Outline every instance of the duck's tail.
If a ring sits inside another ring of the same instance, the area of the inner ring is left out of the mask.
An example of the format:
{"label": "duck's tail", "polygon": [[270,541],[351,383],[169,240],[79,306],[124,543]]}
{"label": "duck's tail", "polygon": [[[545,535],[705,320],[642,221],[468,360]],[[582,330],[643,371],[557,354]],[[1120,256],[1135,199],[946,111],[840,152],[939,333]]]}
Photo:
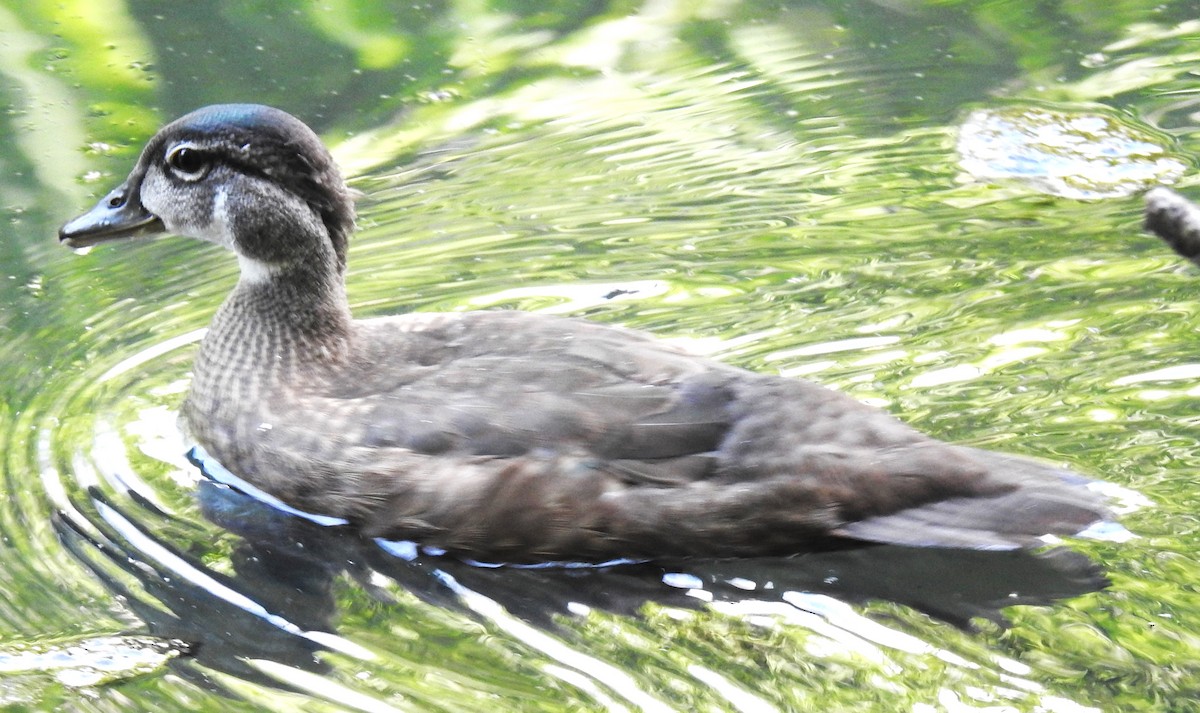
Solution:
{"label": "duck's tail", "polygon": [[997,495],[951,498],[847,524],[838,530],[838,535],[865,541],[925,547],[949,547],[983,549],[1013,549],[1052,544],[1060,537],[1078,536],[1114,540],[1129,539],[1132,535],[1114,520],[1115,497],[1121,497],[1120,488],[1026,458],[969,448],[971,456],[989,468],[992,479],[1008,487]]}

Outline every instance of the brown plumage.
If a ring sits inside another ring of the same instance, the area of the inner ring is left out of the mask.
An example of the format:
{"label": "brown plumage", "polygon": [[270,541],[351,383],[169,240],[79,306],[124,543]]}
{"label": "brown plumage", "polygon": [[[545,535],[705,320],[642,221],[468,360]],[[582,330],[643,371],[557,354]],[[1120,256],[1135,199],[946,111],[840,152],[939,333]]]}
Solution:
{"label": "brown plumage", "polygon": [[194,381],[181,415],[194,438],[228,469],[297,508],[346,518],[368,534],[409,539],[477,557],[514,561],[683,556],[744,556],[800,552],[832,537],[942,546],[1009,547],[1036,544],[1044,534],[1073,534],[1110,515],[1103,502],[1078,476],[1030,461],[942,443],[848,397],[807,382],[757,374],[689,355],[643,334],[579,320],[516,312],[421,314],[353,321],[344,293],[345,247],[353,226],[353,202],[329,154],[312,131],[290,115],[262,106],[230,105],[204,108],[169,124],[150,141],[127,181],[59,234],[69,246],[87,245],[137,233],[172,232],[213,241],[235,251],[243,269],[238,285],[218,312],[195,360]]}

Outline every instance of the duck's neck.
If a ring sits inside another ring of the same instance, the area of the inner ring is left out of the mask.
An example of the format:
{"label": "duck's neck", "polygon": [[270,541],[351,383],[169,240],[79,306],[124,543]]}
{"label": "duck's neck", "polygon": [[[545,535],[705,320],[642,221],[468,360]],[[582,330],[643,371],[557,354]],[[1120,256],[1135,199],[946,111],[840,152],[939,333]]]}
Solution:
{"label": "duck's neck", "polygon": [[227,379],[252,380],[264,385],[277,380],[286,381],[297,376],[331,368],[347,360],[351,346],[352,321],[344,288],[343,271],[335,261],[311,261],[283,267],[270,267],[242,258],[240,279],[236,287],[219,309],[201,346],[194,373],[197,382],[211,385]]}

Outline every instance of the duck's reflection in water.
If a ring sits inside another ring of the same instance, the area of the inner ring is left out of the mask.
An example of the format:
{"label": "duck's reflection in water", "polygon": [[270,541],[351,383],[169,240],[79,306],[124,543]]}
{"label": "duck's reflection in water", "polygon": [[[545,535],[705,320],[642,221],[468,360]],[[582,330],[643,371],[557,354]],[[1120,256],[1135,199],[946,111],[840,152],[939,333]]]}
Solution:
{"label": "duck's reflection in water", "polygon": [[[306,689],[280,669],[321,674],[330,669],[316,653],[325,649],[369,661],[375,654],[339,633],[335,583],[347,577],[380,604],[394,603],[400,589],[427,603],[483,619],[572,668],[588,667],[588,675],[612,690],[622,688],[620,670],[562,644],[556,619],[598,609],[634,617],[648,601],[682,610],[707,606],[743,616],[767,615],[904,649],[906,636],[873,623],[845,604],[873,600],[895,601],[966,629],[977,618],[1003,622],[1002,608],[1018,604],[1043,604],[1100,589],[1107,583],[1097,567],[1082,554],[1068,549],[989,551],[889,546],[845,547],[774,558],[613,563],[601,566],[494,567],[425,551],[411,544],[370,541],[344,526],[324,525],[276,508],[223,483],[202,480],[198,494],[204,515],[242,538],[232,555],[233,576],[223,574],[195,558],[171,548],[137,523],[137,514],[124,512],[92,493],[103,522],[103,537],[72,526],[68,518],[59,521],[63,542],[160,637],[181,642],[180,647],[204,666],[180,666],[181,673],[210,687],[220,684],[202,671],[205,667],[267,685]],[[137,579],[142,591],[133,591],[114,567]]]}

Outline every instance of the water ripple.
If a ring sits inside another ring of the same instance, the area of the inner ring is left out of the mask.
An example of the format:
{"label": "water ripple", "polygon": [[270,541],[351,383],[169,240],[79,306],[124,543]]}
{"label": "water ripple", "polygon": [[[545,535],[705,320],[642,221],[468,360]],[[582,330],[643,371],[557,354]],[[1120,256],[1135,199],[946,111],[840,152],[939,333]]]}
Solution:
{"label": "water ripple", "polygon": [[[1192,326],[1200,315],[1196,276],[1135,231],[1138,208],[1131,200],[1076,202],[1062,195],[1117,195],[1180,174],[1172,142],[1115,111],[1097,115],[1089,104],[992,103],[974,64],[929,114],[905,109],[942,61],[888,63],[880,46],[853,41],[898,17],[882,4],[847,30],[828,6],[764,10],[755,23],[726,23],[716,5],[655,4],[642,15],[598,15],[570,37],[531,31],[518,39],[538,51],[496,62],[523,79],[465,88],[455,100],[410,107],[403,127],[382,122],[337,147],[363,196],[348,278],[352,304],[360,316],[410,311],[515,308],[568,313],[655,332],[740,366],[820,380],[944,438],[1040,456],[1152,493],[1157,504],[1130,517],[1140,541],[1071,545],[1106,562],[1114,586],[1099,596],[1086,568],[1064,586],[1061,560],[881,548],[750,563],[618,563],[594,569],[481,567],[417,549],[400,550],[291,516],[199,474],[174,426],[196,341],[234,278],[234,263],[214,248],[175,241],[109,246],[83,257],[35,251],[37,279],[22,279],[0,326],[24,338],[0,344],[0,359],[12,367],[3,404],[5,577],[22,585],[0,603],[10,673],[99,670],[101,662],[71,647],[112,651],[113,682],[145,676],[185,699],[219,689],[267,709],[298,708],[311,698],[363,710],[515,707],[819,709],[831,702],[924,710],[982,704],[1051,710],[1107,706],[1152,679],[1164,697],[1195,683],[1195,658],[1179,652],[1195,635],[1195,493],[1188,475],[1200,466]],[[1159,117],[1185,141],[1189,108],[1182,59],[1142,116]],[[978,111],[961,127],[961,95]],[[1020,607],[1070,595],[1070,604]],[[1016,626],[994,625],[1002,607]],[[1079,183],[1099,166],[1103,181]]]}

